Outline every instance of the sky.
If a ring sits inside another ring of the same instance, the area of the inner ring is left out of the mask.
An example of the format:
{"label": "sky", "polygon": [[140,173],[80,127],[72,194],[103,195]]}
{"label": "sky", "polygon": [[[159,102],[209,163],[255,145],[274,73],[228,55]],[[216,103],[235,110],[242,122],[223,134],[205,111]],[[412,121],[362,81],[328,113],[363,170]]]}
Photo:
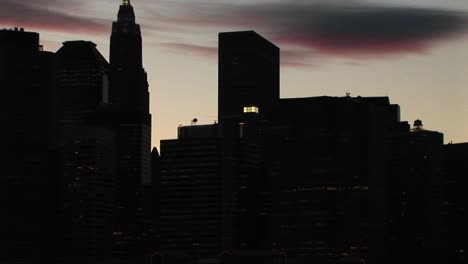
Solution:
{"label": "sky", "polygon": [[[247,0],[131,0],[143,34],[144,64],[149,79],[153,120],[153,146],[159,146],[159,140],[176,138],[178,125],[188,125],[194,117],[201,123],[213,123],[217,118],[217,40],[219,32],[245,30],[254,30],[281,48],[281,97],[340,96],[390,96],[391,103],[401,105],[401,120],[412,122],[417,119],[422,119],[426,129],[439,131],[445,133],[445,142],[468,142],[468,0]],[[121,0],[1,0],[0,17],[0,28],[24,27],[27,31],[40,32],[45,51],[57,51],[65,40],[92,40],[104,56],[108,58],[111,26],[116,17]],[[305,117],[303,122],[314,122]]]}

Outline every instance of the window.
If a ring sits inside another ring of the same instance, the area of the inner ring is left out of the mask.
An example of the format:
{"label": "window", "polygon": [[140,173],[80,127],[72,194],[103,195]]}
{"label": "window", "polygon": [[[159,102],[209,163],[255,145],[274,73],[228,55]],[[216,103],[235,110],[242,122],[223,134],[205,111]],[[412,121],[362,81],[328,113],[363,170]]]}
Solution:
{"label": "window", "polygon": [[258,115],[259,111],[259,108],[255,106],[251,106],[247,107],[244,107],[244,113],[257,113]]}

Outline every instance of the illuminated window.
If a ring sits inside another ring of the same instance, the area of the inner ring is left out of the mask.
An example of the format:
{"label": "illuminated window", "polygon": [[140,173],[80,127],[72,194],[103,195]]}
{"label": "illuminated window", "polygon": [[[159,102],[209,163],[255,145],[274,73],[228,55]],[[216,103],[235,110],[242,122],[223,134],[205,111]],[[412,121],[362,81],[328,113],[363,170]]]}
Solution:
{"label": "illuminated window", "polygon": [[255,106],[251,106],[247,107],[244,107],[244,113],[259,113],[259,108]]}

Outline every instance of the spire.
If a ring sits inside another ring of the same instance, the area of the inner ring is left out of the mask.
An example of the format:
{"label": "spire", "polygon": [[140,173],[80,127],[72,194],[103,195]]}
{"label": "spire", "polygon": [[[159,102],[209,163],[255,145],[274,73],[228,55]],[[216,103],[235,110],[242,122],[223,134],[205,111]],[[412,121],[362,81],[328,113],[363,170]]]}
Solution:
{"label": "spire", "polygon": [[121,4],[119,9],[118,16],[118,21],[125,22],[135,22],[135,16],[133,8],[130,2],[130,0],[123,0],[122,5]]}

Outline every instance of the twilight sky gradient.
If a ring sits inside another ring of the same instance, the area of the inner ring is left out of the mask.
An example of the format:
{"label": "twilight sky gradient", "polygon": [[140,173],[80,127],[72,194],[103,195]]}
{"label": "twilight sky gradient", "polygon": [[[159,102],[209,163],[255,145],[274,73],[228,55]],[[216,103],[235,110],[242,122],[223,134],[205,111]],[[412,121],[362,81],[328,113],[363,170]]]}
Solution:
{"label": "twilight sky gradient", "polygon": [[[179,124],[188,124],[195,116],[203,123],[212,123],[217,117],[217,34],[222,31],[255,30],[282,49],[281,97],[344,96],[348,91],[353,96],[390,96],[391,102],[401,105],[403,120],[422,119],[428,129],[444,132],[446,142],[464,142],[468,140],[468,0],[247,0],[133,0],[138,23],[142,26],[144,46],[144,63],[149,76],[153,122],[153,146],[159,146],[159,139],[176,138],[176,129]],[[0,12],[0,28],[23,27],[28,31],[39,31],[45,50],[57,51],[63,41],[84,39],[94,41],[107,59],[111,24],[116,17],[120,0],[3,0]],[[304,122],[314,122],[305,117]]]}

